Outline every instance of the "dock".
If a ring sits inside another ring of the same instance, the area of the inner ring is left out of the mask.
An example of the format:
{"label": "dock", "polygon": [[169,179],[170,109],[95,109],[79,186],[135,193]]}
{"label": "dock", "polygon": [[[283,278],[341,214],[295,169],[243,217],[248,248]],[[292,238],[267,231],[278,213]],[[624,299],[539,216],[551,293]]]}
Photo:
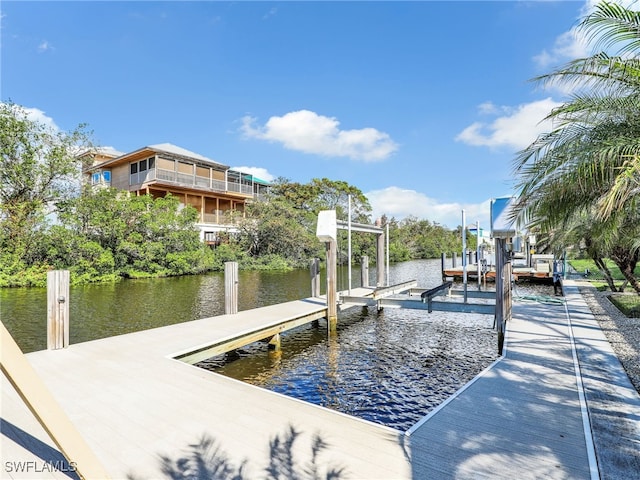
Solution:
{"label": "dock", "polygon": [[[323,299],[311,298],[72,345],[65,349],[27,353],[27,358],[114,479],[168,479],[184,465],[181,461],[200,455],[212,467],[225,467],[246,479],[267,478],[267,469],[287,478],[289,467],[301,472],[312,464],[322,472],[335,472],[335,478],[398,479],[459,479],[600,478],[589,417],[585,391],[575,347],[589,341],[590,348],[607,352],[608,343],[592,339],[598,323],[584,311],[586,306],[576,287],[565,284],[566,306],[516,302],[507,331],[505,355],[405,433],[352,417],[200,369],[186,361],[193,352],[208,354],[217,346],[236,341],[248,333],[266,329],[277,330],[302,318],[316,318],[327,309]],[[76,478],[72,469],[44,467],[61,464],[61,455],[3,375],[2,382],[2,478]],[[625,388],[622,416],[640,432],[640,399],[622,384],[620,371],[612,371],[613,389]],[[314,438],[320,438],[326,448],[313,457]],[[354,288],[353,297],[364,297],[373,292]],[[571,323],[576,311],[581,311],[579,327]],[[32,462],[18,472],[19,462]]]}
{"label": "dock", "polygon": [[[513,267],[512,271],[514,280],[531,280],[552,283],[552,273],[547,270],[540,270],[530,267]],[[462,265],[455,267],[448,267],[443,270],[443,278],[450,278],[458,280],[462,279],[464,274]],[[478,276],[477,264],[471,264],[467,266],[467,278],[476,280]],[[484,273],[481,271],[481,278],[494,281],[496,273],[494,268],[492,268]]]}

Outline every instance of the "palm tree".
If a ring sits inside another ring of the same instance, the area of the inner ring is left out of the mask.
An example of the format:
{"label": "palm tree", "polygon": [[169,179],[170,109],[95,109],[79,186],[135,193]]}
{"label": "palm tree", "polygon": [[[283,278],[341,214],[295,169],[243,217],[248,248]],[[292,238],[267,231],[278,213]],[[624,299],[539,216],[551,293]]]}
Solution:
{"label": "palm tree", "polygon": [[[586,58],[575,60],[556,71],[534,79],[544,84],[561,84],[573,87],[574,92],[565,104],[551,112],[546,118],[555,124],[551,132],[541,135],[528,147],[519,153],[514,163],[515,174],[519,177],[518,216],[527,223],[547,230],[567,228],[576,216],[588,215],[592,221],[601,223],[597,230],[601,232],[597,245],[606,246],[609,253],[627,250],[627,254],[618,256],[621,270],[627,270],[637,256],[638,245],[630,244],[626,232],[634,226],[628,219],[637,218],[640,199],[640,58],[636,55],[640,50],[640,14],[612,3],[602,2],[579,25],[596,45],[608,48],[621,45],[615,57],[602,52]],[[640,295],[640,288],[637,281],[627,278]]]}

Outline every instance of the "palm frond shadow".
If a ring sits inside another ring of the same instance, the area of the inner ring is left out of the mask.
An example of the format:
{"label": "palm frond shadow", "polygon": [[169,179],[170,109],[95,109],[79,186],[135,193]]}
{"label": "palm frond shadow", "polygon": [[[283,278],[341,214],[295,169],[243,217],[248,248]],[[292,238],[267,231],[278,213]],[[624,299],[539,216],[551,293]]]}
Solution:
{"label": "palm frond shadow", "polygon": [[[256,477],[247,475],[249,461],[245,458],[238,466],[231,460],[218,441],[208,434],[204,434],[197,442],[190,444],[185,452],[176,458],[166,455],[159,455],[160,470],[165,478],[171,480],[248,480]],[[267,466],[259,469],[264,475],[264,480],[338,480],[345,477],[346,471],[344,467],[327,466],[321,459],[321,455],[329,446],[317,433],[313,435],[311,442],[311,453],[308,461],[302,462],[294,455],[294,445],[301,436],[301,432],[295,430],[293,426],[289,426],[287,432],[281,436],[277,435],[269,441],[269,457]],[[141,480],[138,476],[128,474],[128,480]]]}

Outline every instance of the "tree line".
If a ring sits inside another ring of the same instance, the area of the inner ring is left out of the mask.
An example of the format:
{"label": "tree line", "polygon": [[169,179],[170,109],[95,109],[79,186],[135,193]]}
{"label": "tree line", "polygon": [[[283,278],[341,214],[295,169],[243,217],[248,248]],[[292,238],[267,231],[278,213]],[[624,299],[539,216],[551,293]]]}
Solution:
{"label": "tree line", "polygon": [[[128,278],[193,274],[222,270],[225,261],[237,261],[243,269],[287,269],[307,266],[312,257],[324,258],[324,247],[314,235],[319,210],[335,209],[339,219],[346,220],[349,196],[352,202],[352,221],[371,224],[371,207],[365,195],[357,188],[342,181],[315,178],[307,184],[294,183],[283,178],[274,181],[267,201],[247,204],[245,216],[236,219],[237,231],[223,236],[221,244],[213,249],[201,242],[196,225],[198,213],[194,208],[181,205],[176,197],[153,198],[149,196],[132,196],[112,188],[94,188],[81,182],[82,165],[78,153],[90,148],[89,137],[83,125],[70,132],[59,132],[29,119],[24,109],[15,104],[3,103],[0,107],[1,168],[0,259],[0,286],[45,286],[47,270],[69,269],[73,284],[110,281]],[[390,261],[438,257],[440,253],[461,250],[460,230],[454,231],[432,222],[411,218],[400,220],[382,218],[390,226]],[[354,261],[366,254],[375,262],[375,239],[373,235],[354,232],[352,236],[352,253]],[[346,264],[348,250],[346,232],[339,232],[339,261]]]}

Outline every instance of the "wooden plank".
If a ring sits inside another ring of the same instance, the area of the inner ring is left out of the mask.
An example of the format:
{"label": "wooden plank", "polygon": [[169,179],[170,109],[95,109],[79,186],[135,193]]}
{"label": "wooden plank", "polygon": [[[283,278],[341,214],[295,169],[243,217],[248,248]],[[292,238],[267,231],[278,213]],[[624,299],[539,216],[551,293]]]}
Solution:
{"label": "wooden plank", "polygon": [[31,366],[10,334],[0,322],[0,366],[3,373],[12,385],[23,401],[71,465],[82,478],[91,479],[106,479],[110,478],[101,463],[76,429],[58,403]]}
{"label": "wooden plank", "polygon": [[258,341],[273,337],[275,335],[322,318],[327,318],[326,309],[321,311],[286,321],[281,323],[250,332],[244,332],[238,336],[214,343],[210,345],[200,347],[193,351],[175,356],[174,358],[190,364],[194,364],[212,357],[243,347],[252,343]]}

